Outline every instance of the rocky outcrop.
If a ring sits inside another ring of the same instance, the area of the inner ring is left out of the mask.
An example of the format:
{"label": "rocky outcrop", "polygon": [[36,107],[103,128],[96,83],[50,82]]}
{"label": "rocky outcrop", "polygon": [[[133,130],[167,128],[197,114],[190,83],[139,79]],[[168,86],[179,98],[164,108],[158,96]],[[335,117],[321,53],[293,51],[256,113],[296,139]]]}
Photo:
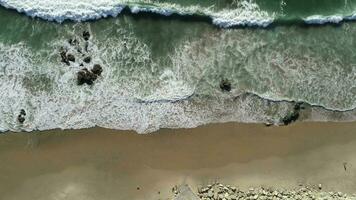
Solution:
{"label": "rocky outcrop", "polygon": [[[82,34],[83,39],[72,38],[68,40],[69,46],[70,44],[69,50],[67,48],[61,47],[60,51],[61,61],[69,66],[73,63],[74,63],[78,60],[82,60],[82,62],[80,62],[79,66],[83,68],[77,72],[77,84],[80,85],[86,84],[88,85],[92,85],[97,79],[102,74],[103,70],[102,66],[99,64],[94,64],[92,69],[88,71],[88,67],[85,67],[85,65],[89,64],[93,61],[91,56],[87,54],[89,48],[89,44],[90,44],[89,40],[91,36],[89,31],[83,31]],[[82,53],[82,47],[83,43],[85,46],[85,51],[87,52]],[[79,57],[79,59],[76,59],[76,56]],[[67,53],[70,50],[71,53]],[[86,41],[83,42],[82,39]]]}
{"label": "rocky outcrop", "polygon": [[61,62],[62,62],[68,65],[69,66],[70,66],[70,62],[75,62],[75,57],[74,55],[67,52],[68,51],[63,48],[60,49]]}
{"label": "rocky outcrop", "polygon": [[75,46],[79,45],[79,42],[76,38],[72,39],[72,38],[68,40],[68,42],[71,46]]}
{"label": "rocky outcrop", "polygon": [[75,62],[75,56],[72,54],[67,54],[67,57],[68,61]]}
{"label": "rocky outcrop", "polygon": [[69,67],[70,63],[67,56],[67,51],[62,48],[60,50],[61,62],[62,62],[68,65]]}
{"label": "rocky outcrop", "polygon": [[89,56],[87,56],[82,60],[86,63],[90,63],[91,61],[91,57]]}
{"label": "rocky outcrop", "polygon": [[281,122],[285,125],[288,125],[298,120],[300,116],[300,111],[306,108],[305,107],[305,106],[303,102],[297,102],[294,106],[293,111],[283,118],[282,118]]}
{"label": "rocky outcrop", "polygon": [[83,34],[83,39],[87,41],[89,40],[91,36],[89,31],[83,31],[82,36]]}
{"label": "rocky outcrop", "polygon": [[92,85],[97,78],[98,75],[90,71],[86,68],[85,68],[81,70],[77,73],[77,84],[80,85],[86,84],[91,85]]}
{"label": "rocky outcrop", "polygon": [[102,67],[100,66],[102,65],[97,64],[96,63],[91,71],[95,74],[99,76],[100,76],[103,71]]}
{"label": "rocky outcrop", "polygon": [[282,122],[284,125],[288,125],[298,120],[299,116],[300,116],[299,111],[293,111],[293,112],[289,114],[283,118],[282,117]]}

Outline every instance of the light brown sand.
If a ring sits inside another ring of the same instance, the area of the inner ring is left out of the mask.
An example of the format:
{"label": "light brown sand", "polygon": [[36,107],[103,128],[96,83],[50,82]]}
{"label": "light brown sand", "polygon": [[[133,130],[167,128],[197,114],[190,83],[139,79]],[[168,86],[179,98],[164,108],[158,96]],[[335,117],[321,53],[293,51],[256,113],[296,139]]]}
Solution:
{"label": "light brown sand", "polygon": [[204,126],[194,129],[162,130],[154,134],[142,135],[127,131],[117,131],[98,128],[84,130],[50,131],[25,134],[0,134],[0,200],[50,200],[54,199],[79,200],[103,200],[166,199],[172,196],[171,189],[175,184],[187,183],[194,187],[217,180],[244,188],[260,186],[286,188],[292,188],[302,184],[317,185],[322,182],[323,189],[352,193],[356,193],[356,123],[299,123],[285,127],[266,127],[262,125],[229,123]]}

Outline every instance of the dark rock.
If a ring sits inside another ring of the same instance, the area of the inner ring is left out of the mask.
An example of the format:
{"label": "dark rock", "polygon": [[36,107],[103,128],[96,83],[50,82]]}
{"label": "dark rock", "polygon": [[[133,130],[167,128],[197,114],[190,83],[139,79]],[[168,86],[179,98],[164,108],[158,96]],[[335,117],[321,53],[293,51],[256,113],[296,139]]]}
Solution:
{"label": "dark rock", "polygon": [[68,43],[73,46],[79,45],[79,41],[75,38],[73,40],[72,38],[68,40]]}
{"label": "dark rock", "polygon": [[91,61],[91,57],[89,56],[86,57],[82,60],[86,63],[90,63]]}
{"label": "dark rock", "polygon": [[103,70],[101,66],[99,64],[95,64],[92,70],[91,71],[95,74],[99,76],[100,76]]}
{"label": "dark rock", "polygon": [[89,46],[88,40],[87,42],[86,40],[84,48],[86,52],[88,52]]}
{"label": "dark rock", "polygon": [[82,63],[78,66],[84,66],[84,64]]}
{"label": "dark rock", "polygon": [[220,82],[220,86],[221,90],[229,92],[230,90],[231,92],[231,85],[230,81],[226,80],[228,79],[224,79]]}
{"label": "dark rock", "polygon": [[83,55],[84,55],[82,51],[82,49],[79,45],[76,49],[78,53],[82,54]]}
{"label": "dark rock", "polygon": [[83,37],[85,41],[86,39],[86,41],[90,39],[90,35],[89,31],[83,31]]}
{"label": "dark rock", "polygon": [[62,62],[68,65],[69,67],[70,64],[69,60],[67,56],[67,51],[66,51],[63,49],[60,50],[61,62]]}
{"label": "dark rock", "polygon": [[74,62],[75,62],[75,56],[72,54],[67,54],[67,57],[69,61]]}
{"label": "dark rock", "polygon": [[24,116],[20,114],[21,115],[18,115],[17,119],[20,124],[21,122],[21,124],[25,122],[25,117]]}
{"label": "dark rock", "polygon": [[97,79],[97,75],[92,72],[91,72],[87,69],[85,68],[81,70],[77,73],[77,83],[78,85],[82,85],[86,83],[86,84],[91,85],[92,85],[95,80]]}
{"label": "dark rock", "polygon": [[26,116],[26,113],[24,109],[21,109],[20,111],[20,115]]}
{"label": "dark rock", "polygon": [[288,125],[296,121],[297,119],[298,121],[299,115],[300,117],[299,111],[294,111],[294,112],[286,116],[282,119],[282,121],[284,125]]}
{"label": "dark rock", "polygon": [[305,108],[305,104],[302,102],[297,102],[294,107],[294,110],[299,111],[300,110],[304,110]]}

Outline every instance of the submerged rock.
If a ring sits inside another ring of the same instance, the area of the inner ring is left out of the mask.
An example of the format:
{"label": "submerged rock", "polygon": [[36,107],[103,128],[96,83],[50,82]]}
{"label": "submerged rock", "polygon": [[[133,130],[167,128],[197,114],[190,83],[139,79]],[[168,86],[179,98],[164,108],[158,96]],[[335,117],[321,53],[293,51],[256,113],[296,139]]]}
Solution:
{"label": "submerged rock", "polygon": [[83,31],[83,37],[85,41],[86,39],[86,41],[90,39],[90,35],[89,31]]}
{"label": "submerged rock", "polygon": [[84,45],[84,48],[87,53],[89,50],[89,44],[87,40]]}
{"label": "submerged rock", "polygon": [[69,61],[74,62],[75,62],[75,56],[72,54],[68,54],[67,57]]}
{"label": "submerged rock", "polygon": [[20,113],[17,118],[18,122],[22,124],[23,122],[24,124],[26,113],[24,109],[22,109],[21,108]]}
{"label": "submerged rock", "polygon": [[79,41],[75,38],[73,40],[72,38],[68,40],[68,43],[73,46],[79,45]]}
{"label": "submerged rock", "polygon": [[21,124],[25,122],[25,117],[24,116],[20,114],[21,115],[18,115],[17,119],[20,124],[21,122]]}
{"label": "submerged rock", "polygon": [[78,85],[82,85],[86,83],[86,84],[91,85],[92,85],[95,80],[97,79],[97,75],[92,72],[91,72],[87,69],[85,68],[81,70],[77,73],[77,83]]}
{"label": "submerged rock", "polygon": [[86,57],[82,60],[86,63],[90,63],[91,61],[91,57],[89,56]]}
{"label": "submerged rock", "polygon": [[26,113],[24,109],[21,109],[20,111],[20,115],[26,116]]}
{"label": "submerged rock", "polygon": [[221,90],[229,92],[229,90],[230,92],[232,87],[231,86],[231,82],[229,80],[225,79],[224,79],[220,82],[220,86]]}
{"label": "submerged rock", "polygon": [[60,54],[61,58],[61,62],[62,62],[68,65],[69,67],[70,63],[67,56],[67,51],[62,48],[61,47]]}
{"label": "submerged rock", "polygon": [[91,71],[95,74],[99,76],[100,76],[103,70],[101,66],[102,65],[97,64],[96,63]]}

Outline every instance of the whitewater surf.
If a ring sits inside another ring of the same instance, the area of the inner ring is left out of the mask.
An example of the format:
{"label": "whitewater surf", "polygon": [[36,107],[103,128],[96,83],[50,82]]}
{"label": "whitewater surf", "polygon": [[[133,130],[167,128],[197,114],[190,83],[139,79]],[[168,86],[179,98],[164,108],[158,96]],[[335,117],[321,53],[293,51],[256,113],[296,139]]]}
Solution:
{"label": "whitewater surf", "polygon": [[[344,20],[353,19],[355,1],[307,1],[309,8],[295,1],[183,1],[179,3],[175,1],[114,1],[104,0],[92,2],[88,0],[75,1],[67,0],[52,1],[0,0],[0,25],[0,131],[22,131],[82,128],[97,126],[115,129],[134,130],[140,133],[147,133],[163,128],[187,128],[209,123],[233,121],[251,123],[251,122],[281,125],[296,121],[356,121],[356,58],[355,54],[356,26],[352,23],[340,23]],[[78,85],[78,72],[89,73],[97,65],[102,66],[102,73],[85,84]],[[171,15],[209,18],[211,23],[204,20],[182,20]],[[322,24],[328,22],[339,23],[339,26],[324,25],[320,26],[300,26],[300,20],[304,23]],[[277,23],[286,21],[291,22],[288,26]],[[130,15],[122,14],[125,9],[130,11]],[[278,25],[270,28],[264,28],[274,23]],[[244,29],[245,26],[263,27]],[[29,18],[13,9],[35,18]],[[111,16],[102,20],[93,20]]]}

